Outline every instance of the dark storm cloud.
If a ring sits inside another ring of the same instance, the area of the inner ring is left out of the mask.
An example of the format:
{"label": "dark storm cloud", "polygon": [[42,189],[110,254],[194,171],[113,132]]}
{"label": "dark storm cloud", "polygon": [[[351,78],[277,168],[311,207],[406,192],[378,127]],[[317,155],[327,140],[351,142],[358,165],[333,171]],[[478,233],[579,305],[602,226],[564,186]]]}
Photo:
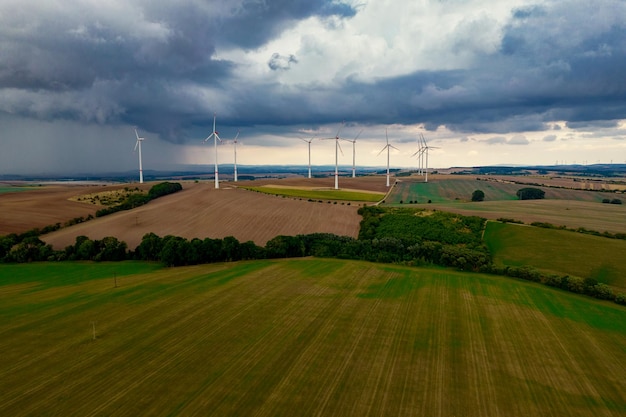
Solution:
{"label": "dark storm cloud", "polygon": [[[356,13],[351,7],[334,1],[317,0],[304,2],[278,1],[245,1],[214,1],[166,4],[162,2],[152,4],[141,2],[105,3],[96,8],[80,2],[52,4],[42,1],[0,5],[0,111],[45,120],[60,118],[89,122],[139,124],[171,141],[180,141],[189,135],[184,129],[199,122],[206,123],[209,103],[227,92],[236,63],[215,59],[217,45],[252,48],[263,44],[300,20],[315,15],[323,18],[332,16],[349,17]],[[284,62],[279,58],[277,65],[289,65],[298,61],[289,55]]]}
{"label": "dark storm cloud", "polygon": [[[30,2],[0,7],[0,111],[43,120],[58,118],[96,123],[115,123],[137,125],[174,143],[198,138],[211,123],[214,110],[220,113],[219,123],[228,127],[241,126],[321,125],[346,120],[363,124],[422,123],[430,131],[442,125],[459,132],[499,134],[550,129],[555,121],[566,120],[571,127],[590,122],[623,118],[626,113],[626,22],[626,4],[622,1],[546,1],[511,11],[509,22],[503,29],[500,45],[491,52],[471,50],[469,41],[453,41],[455,53],[471,52],[475,57],[471,64],[454,70],[417,71],[401,76],[384,76],[365,81],[353,74],[328,85],[314,79],[287,86],[271,79],[241,79],[236,75],[241,63],[216,58],[218,48],[248,50],[261,47],[302,20],[312,17],[347,19],[358,13],[354,7],[332,0],[297,1],[283,0],[251,1],[214,1],[188,3],[138,2],[104,4],[96,9],[80,2],[71,5]],[[280,51],[264,60],[273,73],[289,73],[303,65],[290,51]],[[330,48],[349,48],[349,45],[326,45]],[[477,31],[470,24],[464,31]]]}

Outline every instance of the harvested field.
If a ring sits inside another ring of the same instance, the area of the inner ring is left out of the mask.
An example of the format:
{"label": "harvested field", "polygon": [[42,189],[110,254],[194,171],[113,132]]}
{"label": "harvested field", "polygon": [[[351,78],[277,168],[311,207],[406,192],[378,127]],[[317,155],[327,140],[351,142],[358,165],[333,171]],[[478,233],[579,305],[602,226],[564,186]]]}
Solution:
{"label": "harvested field", "polygon": [[[92,216],[101,206],[71,200],[79,195],[122,189],[128,184],[116,185],[43,185],[39,187],[32,187],[28,190],[17,192],[7,192],[0,194],[0,235],[5,235],[11,233],[22,233],[35,228],[41,228],[59,223],[64,223],[74,218]],[[150,184],[133,184],[133,189],[136,185],[145,190],[149,189]]]}
{"label": "harvested field", "polygon": [[173,235],[189,238],[222,238],[232,235],[241,242],[252,241],[261,246],[276,235],[292,235],[325,232],[354,237],[358,235],[360,217],[357,213],[358,205],[318,203],[299,199],[278,197],[231,187],[224,183],[217,191],[210,183],[190,183],[183,183],[183,191],[157,199],[144,206],[102,217],[48,234],[41,239],[59,249],[74,243],[76,236],[84,235],[92,239],[100,239],[111,235],[126,242],[132,250],[138,245],[145,234],[151,232],[160,236]]}
{"label": "harvested field", "polygon": [[[414,416],[523,417],[529,416],[620,417],[626,413],[626,309],[622,306],[601,302],[526,282],[492,276],[439,269],[423,269],[327,259],[300,259],[246,262],[151,270],[135,263],[95,264],[59,263],[52,264],[0,265],[0,276],[29,275],[28,285],[0,278],[0,415],[17,417],[35,415],[84,416],[172,416],[195,415],[238,416]],[[113,287],[112,272],[119,271],[118,288]]]}

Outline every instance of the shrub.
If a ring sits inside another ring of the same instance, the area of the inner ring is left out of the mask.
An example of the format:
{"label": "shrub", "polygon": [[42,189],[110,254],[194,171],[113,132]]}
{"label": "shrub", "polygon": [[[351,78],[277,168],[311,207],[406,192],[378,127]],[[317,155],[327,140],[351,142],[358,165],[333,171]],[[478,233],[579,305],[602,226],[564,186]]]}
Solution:
{"label": "shrub", "polygon": [[498,218],[497,221],[504,223],[510,223],[521,224],[525,223],[523,221],[510,218]]}
{"label": "shrub", "polygon": [[544,199],[545,197],[545,193],[543,190],[536,188],[531,187],[527,187],[525,188],[519,189],[516,194],[519,199],[521,200],[540,199]]}
{"label": "shrub", "polygon": [[582,294],[585,292],[585,288],[583,279],[576,277],[569,277],[567,283],[567,290],[571,291],[572,292]]}
{"label": "shrub", "polygon": [[471,201],[475,202],[484,201],[485,195],[483,191],[481,190],[475,190],[472,194]]}
{"label": "shrub", "polygon": [[545,285],[559,288],[561,286],[562,280],[561,276],[555,275],[547,275],[549,276],[545,277],[545,282],[544,280]]}
{"label": "shrub", "polygon": [[593,286],[589,294],[596,298],[606,300],[610,300],[615,298],[614,294],[612,290],[609,286],[605,284],[600,283]]}
{"label": "shrub", "polygon": [[612,199],[610,202],[610,204],[622,204],[622,201],[619,199]]}
{"label": "shrub", "polygon": [[149,199],[154,199],[159,197],[177,192],[183,189],[180,183],[163,182],[152,186],[148,193]]}

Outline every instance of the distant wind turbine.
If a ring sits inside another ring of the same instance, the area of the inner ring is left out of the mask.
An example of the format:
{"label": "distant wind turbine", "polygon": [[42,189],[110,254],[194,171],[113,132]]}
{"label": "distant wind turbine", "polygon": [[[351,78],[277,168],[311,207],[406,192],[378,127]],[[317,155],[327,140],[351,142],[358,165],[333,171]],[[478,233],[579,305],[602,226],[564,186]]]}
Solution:
{"label": "distant wind turbine", "polygon": [[239,129],[233,141],[234,147],[234,182],[236,182],[238,181],[237,170],[237,139],[239,135]]}
{"label": "distant wind turbine", "polygon": [[139,167],[140,183],[144,183],[143,178],[142,159],[141,148],[141,143],[144,139],[143,137],[139,137],[138,133],[136,128],[135,127],[136,141],[134,151],[138,150],[139,162]]}
{"label": "distant wind turbine", "polygon": [[311,142],[312,142],[314,138],[312,138],[308,140],[301,138],[300,139],[302,140],[307,143],[308,143],[308,177],[310,180],[311,176]]}
{"label": "distant wind turbine", "polygon": [[425,162],[424,169],[425,181],[423,182],[428,182],[428,157],[429,149],[440,149],[437,147],[429,147],[422,133],[420,136],[422,144],[422,154],[425,154]]}
{"label": "distant wind turbine", "polygon": [[335,179],[334,187],[337,191],[338,187],[338,152],[340,151],[343,156],[343,152],[339,143],[340,139],[339,134],[341,130],[344,125],[343,121],[340,127],[337,132],[336,136],[333,138],[324,138],[321,140],[332,140],[334,139],[336,144],[335,149],[335,171],[334,175]]}
{"label": "distant wind turbine", "polygon": [[221,143],[222,142],[217,131],[216,130],[216,117],[214,113],[214,118],[213,129],[212,133],[204,140],[205,144],[210,138],[214,137],[215,161],[215,188],[219,190],[218,169],[218,162],[217,143],[218,139]]}
{"label": "distant wind turbine", "polygon": [[421,138],[418,138],[418,149],[415,153],[411,155],[412,156],[410,157],[417,156],[418,164],[418,168],[417,172],[419,176],[423,174],[423,165],[424,153],[425,151],[423,147],[422,148]]}
{"label": "distant wind turbine", "polygon": [[390,161],[389,156],[390,152],[390,148],[398,149],[392,145],[390,145],[388,140],[387,129],[386,130],[386,145],[381,150],[378,154],[377,156],[381,154],[386,148],[387,152],[387,163],[386,182],[386,186],[389,187],[390,185]]}
{"label": "distant wind turbine", "polygon": [[352,178],[355,178],[355,147],[356,141],[362,132],[364,130],[361,130],[356,136],[354,139],[355,140],[350,140],[344,139],[347,141],[352,143],[353,145],[353,155],[352,174]]}

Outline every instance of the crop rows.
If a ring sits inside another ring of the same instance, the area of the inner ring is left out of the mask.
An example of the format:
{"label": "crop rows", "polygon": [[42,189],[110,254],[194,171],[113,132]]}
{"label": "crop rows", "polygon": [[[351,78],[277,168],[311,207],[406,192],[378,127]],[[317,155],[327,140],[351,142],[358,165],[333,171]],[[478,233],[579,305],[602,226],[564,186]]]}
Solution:
{"label": "crop rows", "polygon": [[109,277],[85,278],[85,282],[38,286],[0,285],[0,415],[196,415],[319,416],[428,415],[511,416],[533,415],[616,416],[625,413],[626,313],[623,308],[512,280],[440,270],[416,269],[335,260],[303,259],[279,261],[259,261],[158,270],[148,274],[124,275],[116,289]]}

